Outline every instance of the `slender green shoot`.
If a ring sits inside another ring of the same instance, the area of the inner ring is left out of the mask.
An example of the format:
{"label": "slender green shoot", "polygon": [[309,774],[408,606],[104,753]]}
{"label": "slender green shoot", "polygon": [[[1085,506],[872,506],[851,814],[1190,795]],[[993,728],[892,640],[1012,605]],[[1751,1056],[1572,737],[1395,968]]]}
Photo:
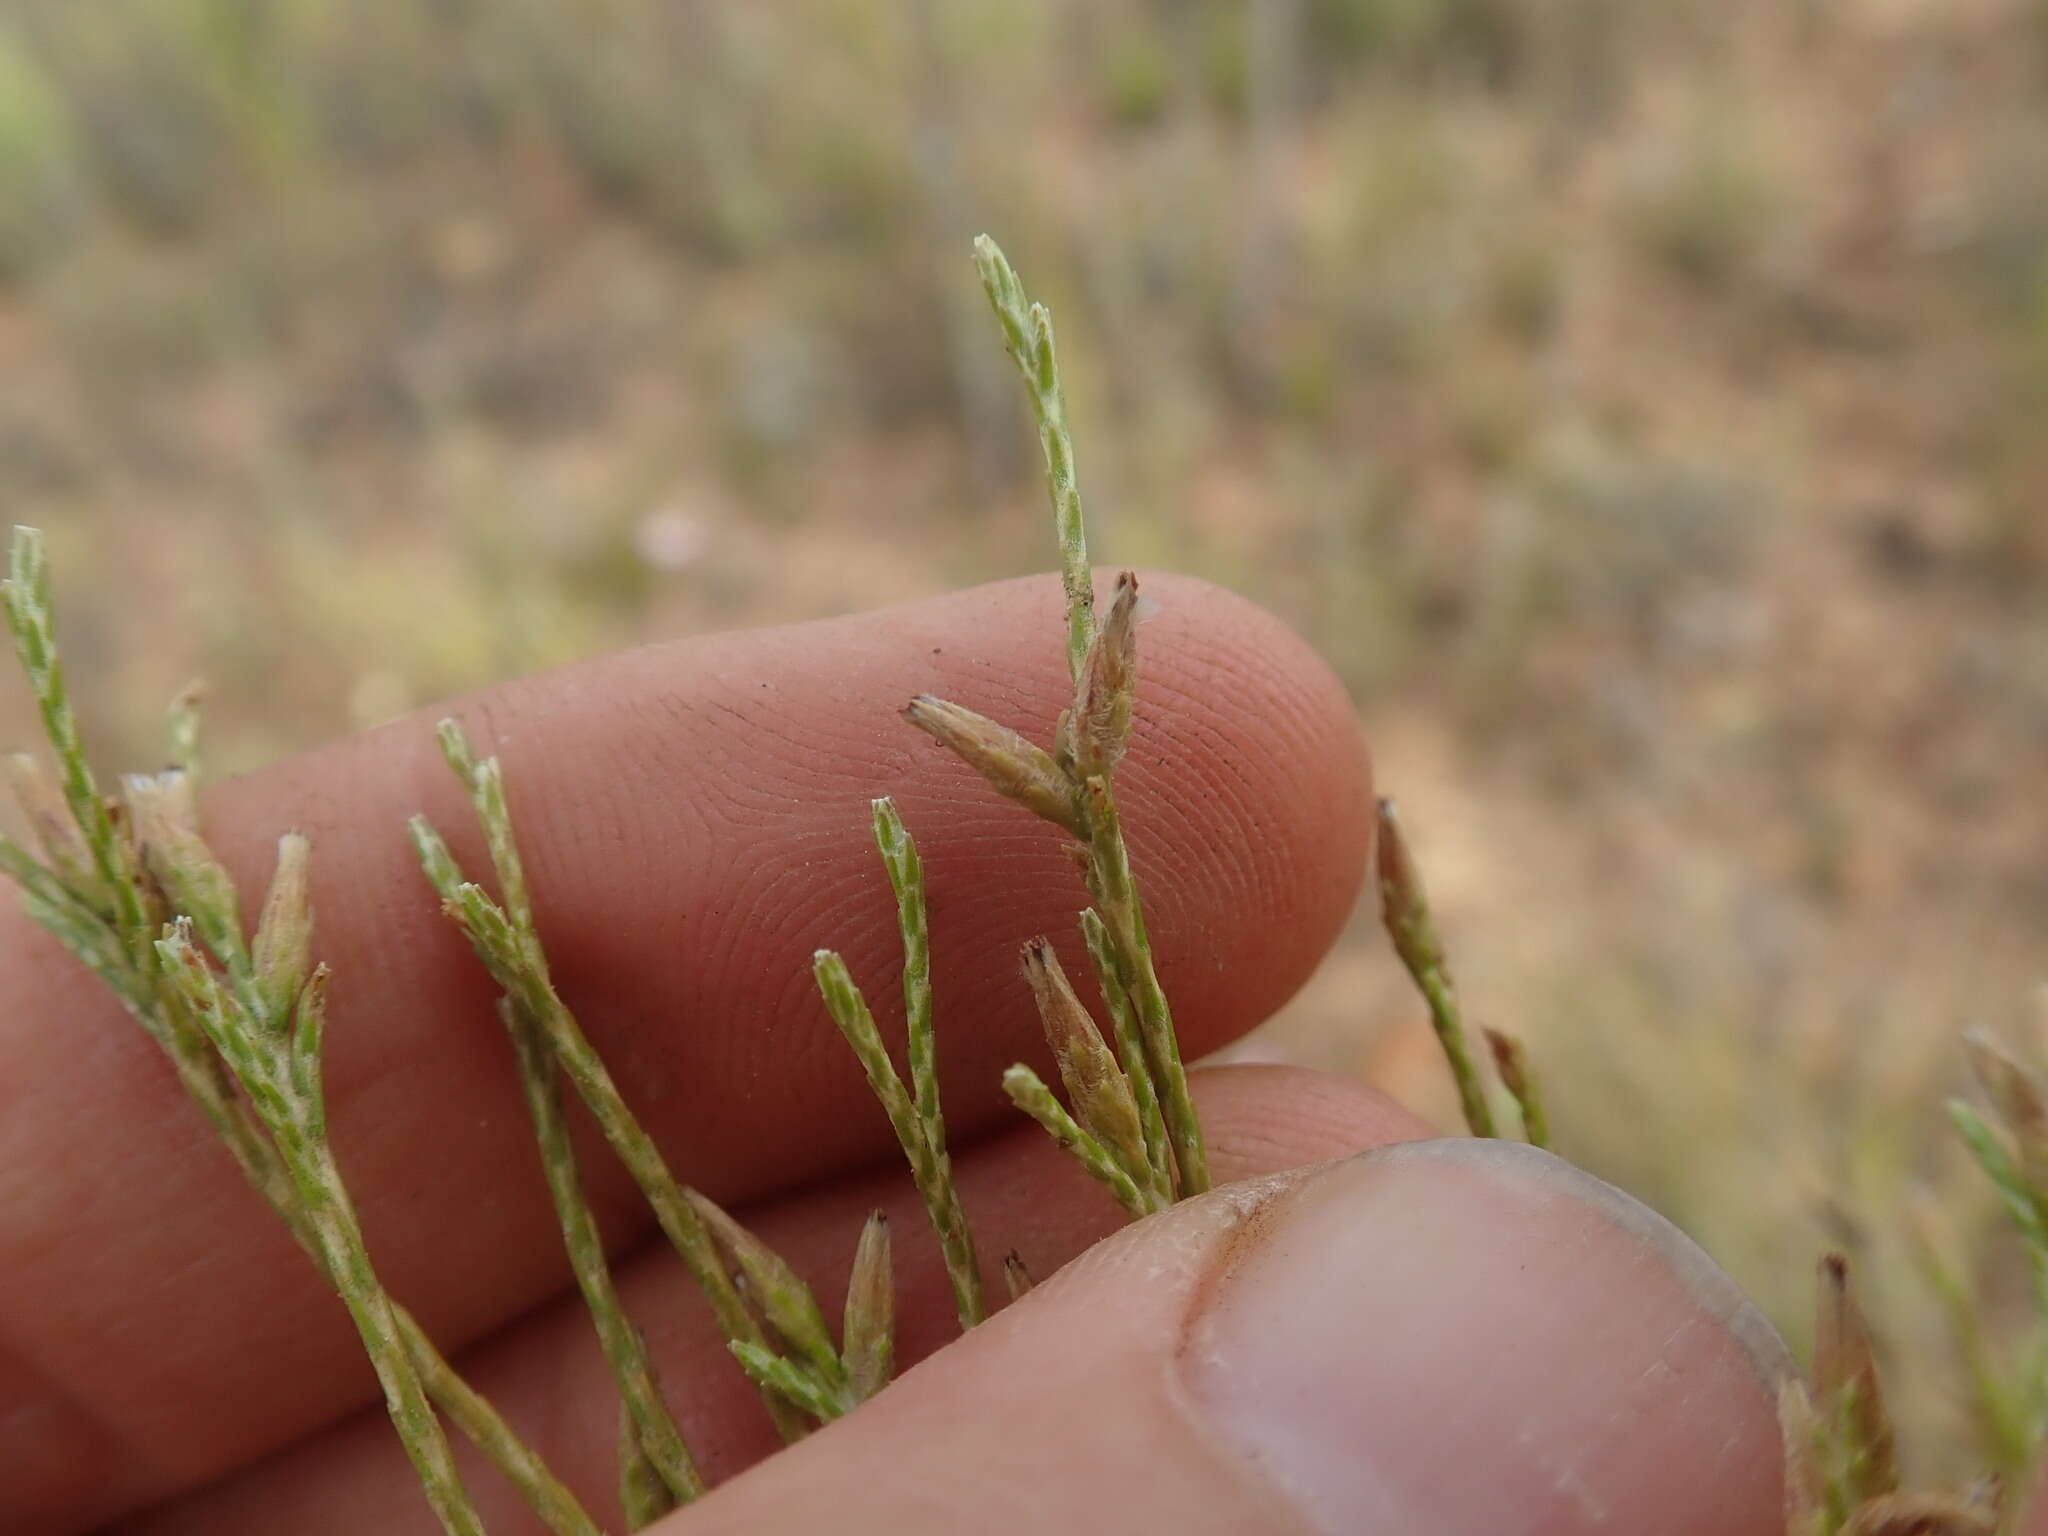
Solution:
{"label": "slender green shoot", "polygon": [[1549,1144],[1549,1127],[1543,1098],[1525,1047],[1519,1038],[1491,1028],[1481,1031],[1487,1042],[1501,1082],[1516,1105],[1522,1122],[1524,1140],[1534,1146],[1547,1148]]}
{"label": "slender green shoot", "polygon": [[136,878],[133,853],[117,834],[108,804],[101,796],[89,766],[55,643],[50,573],[45,539],[39,530],[17,526],[11,542],[8,579],[0,585],[0,602],[24,673],[30,685],[45,735],[59,766],[60,789],[98,885],[94,894],[107,902],[117,930],[129,944],[146,948],[154,925]]}
{"label": "slender green shoot", "polygon": [[974,243],[974,259],[986,294],[999,322],[1005,345],[1023,378],[1038,428],[1061,559],[1062,579],[1067,605],[1067,651],[1071,672],[1078,683],[1093,634],[1094,595],[1086,541],[1086,529],[1057,358],[1051,314],[1043,304],[1030,301],[1015,271],[993,238],[982,234]]}
{"label": "slender green shoot", "polygon": [[1099,912],[1092,907],[1082,911],[1079,921],[1085,944],[1109,1014],[1117,1050],[1138,1111],[1147,1163],[1152,1170],[1154,1181],[1172,1190],[1174,1173],[1159,1097],[1147,1059],[1136,1008],[1121,979],[1114,946]]}
{"label": "slender green shoot", "polygon": [[[182,916],[195,928],[202,915],[243,970],[220,995],[223,1015],[259,1073],[265,1108],[324,1132],[324,1114],[317,1101],[319,987],[309,969],[310,917],[304,909],[304,841],[287,838],[253,950],[243,955],[239,927],[231,937],[218,925],[219,891],[204,914],[167,908],[162,883],[144,873],[144,852],[133,840],[133,805],[124,830],[99,793],[86,759],[55,641],[48,566],[41,534],[17,528],[0,601],[56,763],[61,787],[50,786],[27,753],[10,757],[8,774],[48,864],[0,837],[0,870],[21,885],[26,912],[107,984],[134,1020],[163,1051],[185,1090],[258,1191],[313,1260],[331,1274],[336,1247],[350,1247],[347,1223],[335,1214],[331,1155],[309,1149],[290,1157],[201,1024],[183,983],[165,969],[158,942],[181,932],[163,923]],[[358,1293],[359,1310],[385,1341],[395,1339],[420,1388],[517,1488],[554,1536],[597,1536],[596,1527],[575,1499],[500,1415],[453,1370],[411,1316],[387,1295],[380,1304]],[[195,820],[175,826],[171,840],[190,860],[215,863],[196,834],[198,694],[188,689],[171,711],[169,753],[174,773],[152,781],[168,795],[167,813]],[[456,1499],[442,1455],[425,1437],[438,1436],[387,1347],[382,1372],[399,1384],[408,1454],[431,1461],[442,1501]],[[273,1082],[277,1044],[260,1045],[249,1029],[252,1018],[268,1019],[285,1035],[283,1084]],[[304,1195],[309,1185],[324,1213],[317,1221]],[[469,1516],[453,1507],[446,1514],[460,1524]],[[305,982],[304,996],[294,997],[295,977]],[[183,963],[189,941],[175,945]]]}
{"label": "slender green shoot", "polygon": [[1949,1116],[1976,1162],[1990,1180],[2008,1217],[2019,1235],[2032,1271],[2036,1314],[2048,1321],[2048,1208],[2048,1199],[2024,1179],[2017,1157],[2002,1133],[1973,1105],[1957,1099],[1947,1105]]}
{"label": "slender green shoot", "polygon": [[618,1436],[619,1496],[628,1531],[639,1531],[679,1507],[679,1500],[656,1467],[641,1438],[640,1429],[631,1407],[622,1397],[620,1402]]}
{"label": "slender green shoot", "polygon": [[[569,1079],[655,1213],[656,1220],[706,1296],[728,1341],[764,1346],[765,1341],[703,1223],[578,1022],[555,989],[535,930],[496,759],[477,761],[457,727],[443,723],[443,750],[467,789],[486,832],[502,889],[521,904],[512,913],[467,879],[444,842],[423,815],[414,817],[409,829],[423,871],[495,983],[539,1027],[560,1069]],[[799,1439],[808,1427],[786,1402],[772,1393],[763,1397],[784,1438]]]}
{"label": "slender green shoot", "polygon": [[1152,1213],[1158,1206],[1155,1196],[1139,1186],[1115,1155],[1076,1121],[1032,1068],[1019,1064],[1006,1070],[1002,1086],[1015,1104],[1046,1130],[1056,1143],[1073,1154],[1086,1172],[1107,1188],[1127,1212],[1138,1218]]}
{"label": "slender green shoot", "polygon": [[892,800],[885,796],[872,802],[874,835],[896,901],[904,960],[903,980],[906,1020],[906,1056],[915,1111],[925,1144],[927,1162],[938,1182],[931,1205],[935,1227],[940,1233],[957,1312],[964,1330],[986,1316],[987,1308],[973,1238],[953,1184],[939,1090],[930,967],[930,943],[922,862],[915,844]]}
{"label": "slender green shoot", "polygon": [[394,1309],[373,1268],[358,1221],[327,1142],[319,1058],[325,992],[324,972],[309,978],[292,1009],[263,1016],[250,1011],[247,987],[226,984],[196,946],[192,919],[180,916],[156,945],[163,972],[235,1075],[283,1159],[316,1254],[355,1323],[382,1388],[389,1414],[438,1519],[451,1536],[481,1536],[483,1525],[465,1489],[423,1383],[401,1337]]}
{"label": "slender green shoot", "polygon": [[814,974],[824,1005],[858,1060],[897,1137],[939,1243],[963,1331],[985,1319],[987,1308],[974,1242],[952,1175],[950,1157],[942,1145],[933,1147],[914,1098],[897,1073],[868,1004],[840,955],[823,949],[814,956]]}
{"label": "slender green shoot", "polygon": [[555,1061],[537,1022],[508,998],[500,1001],[500,1015],[515,1049],[521,1081],[539,1146],[540,1158],[578,1288],[595,1325],[601,1347],[617,1381],[633,1432],[622,1437],[621,1488],[631,1483],[640,1464],[651,1470],[674,1505],[700,1498],[706,1485],[660,1391],[641,1335],[624,1310],[613,1280],[598,1224],[586,1198],[565,1119]]}
{"label": "slender green shoot", "polygon": [[1050,751],[962,706],[926,696],[913,700],[905,715],[981,773],[991,787],[1080,839],[1083,871],[1099,930],[1088,941],[1111,1013],[1122,1066],[1138,1111],[1148,1167],[1175,1199],[1209,1188],[1207,1157],[1166,995],[1160,983],[1114,799],[1113,771],[1128,745],[1135,693],[1138,583],[1130,572],[1120,576],[1108,615],[1099,628],[1073,449],[1049,311],[1030,300],[1013,267],[985,234],[975,241],[975,263],[1005,344],[1025,383],[1044,454],[1066,609],[1066,653],[1075,699],[1061,718]]}
{"label": "slender green shoot", "polygon": [[840,1397],[845,1395],[845,1370],[824,1315],[810,1288],[783,1259],[701,1192],[690,1190],[685,1195],[744,1283],[744,1294],[770,1328],[772,1335],[825,1389]]}
{"label": "slender green shoot", "polygon": [[728,1346],[737,1361],[766,1396],[785,1400],[820,1423],[828,1422],[847,1411],[849,1405],[844,1395],[818,1380],[815,1374],[794,1361],[776,1353],[762,1345],[735,1340]]}
{"label": "slender green shoot", "polygon": [[1467,1127],[1474,1137],[1496,1137],[1499,1132],[1477,1061],[1471,1050],[1440,937],[1437,933],[1418,869],[1402,833],[1393,802],[1383,797],[1377,804],[1377,874],[1382,906],[1382,920],[1398,956],[1427,1003],[1431,1023],[1454,1079]]}

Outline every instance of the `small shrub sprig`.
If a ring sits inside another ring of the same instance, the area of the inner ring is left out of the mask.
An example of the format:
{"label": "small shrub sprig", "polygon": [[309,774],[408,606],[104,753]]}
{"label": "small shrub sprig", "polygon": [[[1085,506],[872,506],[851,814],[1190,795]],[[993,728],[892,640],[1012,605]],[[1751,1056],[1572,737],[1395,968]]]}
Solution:
{"label": "small shrub sprig", "polygon": [[[1433,1031],[1457,1089],[1465,1124],[1472,1135],[1488,1139],[1499,1134],[1498,1122],[1479,1061],[1471,1047],[1460,1002],[1452,983],[1446,951],[1429,904],[1418,865],[1403,832],[1393,800],[1382,797],[1376,805],[1375,863],[1383,926],[1395,952],[1425,1002]],[[1534,1070],[1520,1039],[1489,1027],[1482,1032],[1499,1079],[1520,1116],[1525,1140],[1541,1148],[1550,1145],[1548,1117]]]}
{"label": "small shrub sprig", "polygon": [[407,1312],[383,1291],[327,1143],[319,1066],[328,975],[310,962],[313,918],[304,880],[311,847],[297,834],[286,834],[254,942],[245,944],[232,883],[204,842],[197,815],[197,699],[188,693],[172,710],[171,770],[127,779],[122,802],[103,797],[88,765],[54,639],[48,561],[40,533],[16,529],[0,603],[58,769],[54,786],[26,753],[9,760],[10,778],[43,858],[0,837],[0,866],[21,887],[26,911],[108,986],[171,1063],[180,1082],[242,1169],[336,1290],[361,1332],[397,1431],[445,1530],[468,1533],[483,1528],[452,1464],[433,1404],[507,1477],[557,1536],[596,1536],[597,1526],[502,1417],[455,1372]]}
{"label": "small shrub sprig", "polygon": [[[450,1455],[443,1418],[479,1447],[557,1536],[597,1536],[599,1526],[493,1408],[463,1381],[380,1283],[327,1135],[320,1069],[329,971],[314,962],[306,838],[287,833],[253,938],[246,937],[234,884],[205,841],[198,814],[198,696],[180,698],[169,722],[171,770],[125,780],[123,801],[104,798],[89,769],[54,642],[47,559],[40,534],[17,529],[0,598],[59,773],[54,785],[21,753],[7,767],[42,856],[0,837],[0,868],[21,887],[26,910],[109,987],[160,1048],[240,1166],[329,1280],[358,1326],[400,1438],[444,1531],[471,1536],[484,1527]],[[416,816],[409,832],[426,879],[494,982],[572,1273],[620,1392],[618,1495],[631,1530],[702,1494],[705,1480],[665,1401],[641,1335],[623,1308],[563,1119],[562,1081],[570,1083],[637,1184],[786,1440],[850,1410],[886,1385],[894,1366],[894,1303],[889,1226],[877,1211],[861,1231],[836,1334],[796,1271],[706,1196],[678,1182],[553,983],[533,912],[500,762],[477,755],[455,721],[441,722],[440,745],[483,830],[497,894],[467,876],[434,826]],[[1046,938],[1025,944],[1022,962],[1069,1099],[1065,1106],[1027,1065],[1005,1073],[1005,1089],[1136,1216],[1208,1188],[1206,1154],[1122,830],[1112,773],[1128,747],[1136,677],[1137,587],[1125,572],[1099,626],[1049,314],[1030,302],[999,249],[982,239],[975,260],[1038,420],[1060,550],[1072,699],[1047,751],[961,707],[921,697],[905,713],[1009,795],[1071,835],[1091,906],[1080,915],[1081,938],[1106,999],[1114,1048],[1074,992]],[[954,1183],[939,1096],[923,870],[914,841],[892,802],[874,801],[874,835],[896,902],[904,956],[907,1084],[842,958],[826,949],[814,961],[820,993],[896,1132],[936,1234],[963,1330],[989,1314],[975,1240]],[[1032,1284],[1022,1257],[1009,1252],[1002,1273],[1012,1298]]]}
{"label": "small shrub sprig", "polygon": [[1870,1325],[1855,1296],[1846,1259],[1831,1253],[1821,1260],[1811,1383],[1788,1381],[1781,1394],[1779,1415],[1787,1452],[1787,1536],[2000,1536],[2013,1530],[2048,1448],[2048,1079],[1985,1032],[1965,1035],[1965,1052],[1988,1109],[1957,1098],[1948,1112],[1972,1158],[1989,1180],[2022,1246],[2032,1275],[2036,1338],[2018,1361],[1997,1361],[1984,1349],[1975,1296],[1929,1237],[1924,1244],[1973,1380],[1988,1470],[1961,1493],[1922,1493],[1904,1487]]}
{"label": "small shrub sprig", "polygon": [[[455,1467],[443,1421],[475,1444],[557,1536],[598,1536],[598,1525],[496,1411],[458,1375],[379,1280],[328,1138],[320,1068],[330,973],[314,959],[308,840],[288,832],[251,936],[231,880],[205,841],[198,814],[199,722],[196,693],[173,705],[166,772],[124,779],[119,800],[103,796],[88,766],[54,642],[47,559],[40,534],[16,530],[0,602],[57,768],[54,783],[26,753],[6,762],[38,852],[0,836],[0,869],[20,886],[25,910],[103,981],[168,1058],[186,1092],[343,1301],[373,1363],[392,1421],[444,1531],[470,1536],[484,1527]],[[618,1494],[630,1530],[700,1496],[706,1486],[615,1285],[563,1118],[562,1081],[574,1088],[642,1192],[785,1440],[848,1412],[886,1386],[895,1365],[890,1227],[877,1211],[861,1231],[836,1329],[796,1271],[708,1197],[678,1182],[553,983],[531,905],[501,767],[444,720],[440,744],[483,829],[496,895],[468,876],[424,817],[410,831],[426,879],[494,982],[572,1273],[619,1391]],[[1122,573],[1099,620],[1050,317],[986,237],[975,244],[976,266],[1037,421],[1061,561],[1070,697],[1047,748],[958,704],[919,696],[906,718],[1067,838],[1089,900],[1077,926],[1109,1020],[1106,1033],[1079,997],[1048,937],[1025,941],[1020,956],[1065,1098],[1023,1063],[1004,1073],[1004,1090],[1136,1218],[1208,1188],[1207,1155],[1123,832],[1113,776],[1131,741],[1140,611],[1136,577]],[[1994,1536],[2012,1521],[2048,1431],[2048,1097],[2041,1075],[1981,1035],[1969,1047],[1988,1109],[1958,1101],[1950,1115],[2018,1232],[2031,1264],[2042,1339],[2011,1382],[1999,1362],[1978,1361],[1997,1476],[1960,1495],[1903,1492],[1870,1329],[1839,1255],[1822,1261],[1813,1379],[1784,1391],[1788,1536]],[[892,801],[873,801],[873,836],[895,900],[903,955],[904,1071],[841,956],[820,949],[813,968],[825,1009],[848,1043],[900,1145],[937,1241],[963,1331],[990,1313],[975,1236],[954,1181],[940,1097],[924,872],[915,842]],[[1515,1037],[1487,1028],[1475,1053],[1416,863],[1389,801],[1379,804],[1377,869],[1384,925],[1426,1008],[1473,1135],[1500,1135],[1495,1095],[1504,1091],[1529,1142],[1548,1144],[1547,1115],[1527,1052]],[[1023,1257],[1009,1251],[1001,1275],[1013,1300],[1032,1285]],[[1973,1321],[1966,1285],[1950,1284],[1960,1327]]]}
{"label": "small shrub sprig", "polygon": [[[962,706],[924,695],[912,701],[905,716],[980,772],[992,788],[1077,838],[1076,857],[1094,905],[1081,914],[1084,941],[1117,1032],[1123,1073],[1143,1128],[1144,1164],[1125,1167],[1081,1104],[1070,1124],[1054,1114],[1052,1093],[1030,1068],[1019,1065],[1005,1074],[1005,1090],[1136,1211],[1209,1188],[1207,1158],[1167,1000],[1158,978],[1113,787],[1114,770],[1128,748],[1136,682],[1138,607],[1137,578],[1128,571],[1119,576],[1107,617],[1098,626],[1084,524],[1050,313],[1029,299],[1015,272],[992,239],[977,240],[974,253],[982,284],[1025,385],[1038,424],[1061,558],[1073,702],[1058,718],[1050,751]],[[1064,1058],[1069,1013],[1044,1014],[1045,992],[1033,980],[1055,1054]],[[1143,1197],[1134,1204],[1124,1183]]]}

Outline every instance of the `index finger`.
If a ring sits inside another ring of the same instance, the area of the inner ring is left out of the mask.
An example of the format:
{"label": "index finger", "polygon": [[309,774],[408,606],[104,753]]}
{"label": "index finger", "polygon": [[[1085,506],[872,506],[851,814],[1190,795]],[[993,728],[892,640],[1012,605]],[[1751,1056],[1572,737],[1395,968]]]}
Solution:
{"label": "index finger", "polygon": [[[659,646],[507,686],[456,707],[481,750],[500,752],[555,978],[681,1178],[733,1201],[891,1154],[888,1127],[810,989],[810,952],[838,947],[889,1025],[899,965],[893,906],[867,834],[869,797],[892,792],[925,852],[948,1111],[963,1137],[1000,1111],[999,1070],[1035,1047],[1028,997],[1013,975],[1015,943],[1036,931],[1067,935],[1084,896],[1059,839],[894,717],[914,692],[947,695],[1044,739],[1066,691],[1053,582],[1003,584],[864,617]],[[50,1507],[82,1481],[126,1480],[145,1498],[208,1476],[331,1418],[372,1391],[347,1322],[275,1219],[216,1148],[148,1043],[42,935],[13,920],[0,927],[0,970],[11,990],[0,1027],[0,1465],[43,1469],[21,1498]],[[219,848],[249,888],[259,885],[275,836],[294,825],[313,836],[320,953],[336,968],[327,1078],[332,1133],[386,1283],[450,1350],[530,1307],[563,1284],[562,1260],[488,983],[434,907],[404,838],[405,817],[425,808],[473,872],[486,863],[465,805],[420,716],[224,787],[208,805]],[[1299,641],[1259,610],[1199,583],[1156,579],[1162,612],[1146,629],[1137,739],[1119,780],[1156,951],[1192,1055],[1255,1023],[1297,987],[1347,914],[1362,874],[1369,796],[1362,748],[1342,690]],[[587,1180],[618,1242],[644,1229],[638,1198],[607,1156],[590,1157]]]}

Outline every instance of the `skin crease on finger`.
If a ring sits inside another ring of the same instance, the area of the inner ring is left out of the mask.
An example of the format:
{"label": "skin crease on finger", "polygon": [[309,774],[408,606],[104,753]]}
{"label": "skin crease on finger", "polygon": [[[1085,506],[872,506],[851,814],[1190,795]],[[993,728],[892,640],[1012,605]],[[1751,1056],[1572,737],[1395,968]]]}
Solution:
{"label": "skin crease on finger", "polygon": [[[455,706],[482,750],[501,752],[556,978],[682,1177],[740,1204],[891,1155],[887,1128],[810,988],[809,955],[821,943],[840,947],[890,1027],[899,960],[888,891],[868,837],[868,798],[894,793],[927,858],[947,1112],[962,1143],[1009,1114],[996,1082],[1010,1060],[1042,1058],[1015,945],[1037,931],[1067,940],[1082,894],[1056,834],[1006,803],[894,714],[913,692],[938,692],[1045,738],[1065,692],[1056,582],[1035,577],[858,618],[653,647],[503,688]],[[0,1273],[0,1466],[31,1469],[4,1492],[16,1529],[74,1529],[221,1474],[372,1400],[375,1388],[342,1312],[181,1096],[153,1047],[50,942],[9,912],[0,922]],[[385,1280],[451,1352],[561,1291],[566,1272],[540,1180],[505,1176],[532,1166],[531,1136],[484,978],[428,897],[402,833],[406,815],[425,808],[470,870],[484,866],[479,838],[422,716],[223,787],[209,802],[209,826],[247,893],[260,891],[275,835],[294,825],[313,835],[319,952],[336,966],[327,1073],[334,1138]],[[1144,627],[1136,741],[1119,781],[1160,967],[1193,1055],[1257,1023],[1301,983],[1349,912],[1362,877],[1371,789],[1354,716],[1340,686],[1297,638],[1242,600],[1195,582],[1145,577],[1160,610]],[[646,1232],[644,1208],[583,1130],[593,1201],[618,1245]]]}
{"label": "skin crease on finger", "polygon": [[[284,1528],[311,1536],[372,1530],[430,1536],[435,1525],[381,1414],[372,1408],[336,1430],[174,1505],[118,1526],[124,1536],[254,1536]],[[1430,1128],[1376,1093],[1345,1079],[1274,1066],[1200,1070],[1194,1080],[1219,1179],[1239,1180],[1431,1133]],[[615,1450],[615,1389],[593,1345],[587,1315],[568,1299],[517,1325],[461,1362],[520,1425],[539,1424],[543,1453],[597,1508],[609,1506]],[[802,1270],[829,1309],[843,1290],[853,1236],[869,1208],[880,1205],[891,1217],[899,1307],[899,1366],[907,1366],[957,1337],[948,1287],[908,1179],[893,1170],[854,1178],[746,1213],[747,1223]],[[776,1449],[754,1395],[729,1360],[690,1284],[667,1251],[650,1246],[621,1267],[622,1295],[649,1339],[681,1427],[714,1484]],[[1042,1277],[1126,1219],[1035,1126],[1020,1125],[966,1154],[957,1165],[963,1198],[983,1238],[983,1267],[998,1296],[1001,1254],[1013,1245]],[[485,1474],[472,1483],[492,1532],[525,1536],[538,1530],[506,1489]]]}

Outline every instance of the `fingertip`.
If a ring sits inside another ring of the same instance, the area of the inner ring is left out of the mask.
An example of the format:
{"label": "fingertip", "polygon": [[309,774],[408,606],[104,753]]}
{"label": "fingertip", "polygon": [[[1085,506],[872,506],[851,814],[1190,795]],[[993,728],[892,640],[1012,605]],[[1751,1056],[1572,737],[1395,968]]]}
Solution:
{"label": "fingertip", "polygon": [[1324,1528],[1427,1529],[1445,1536],[1523,1531],[1565,1536],[1614,1528],[1714,1536],[1767,1529],[1782,1511],[1782,1453],[1776,1415],[1777,1390],[1793,1366],[1777,1334],[1720,1268],[1660,1215],[1553,1156],[1515,1143],[1458,1139],[1391,1145],[1326,1169],[1268,1205],[1223,1263],[1211,1297],[1190,1328],[1184,1358],[1190,1393],[1203,1415],[1267,1482]]}
{"label": "fingertip", "polygon": [[[829,1514],[847,1516],[849,1530],[1171,1529],[1192,1536],[1252,1530],[1427,1531],[1436,1536],[1590,1536],[1609,1530],[1654,1530],[1668,1536],[1733,1536],[1778,1528],[1783,1482],[1775,1390],[1790,1362],[1751,1304],[1669,1223],[1556,1158],[1515,1143],[1407,1142],[1315,1168],[1220,1188],[1101,1242],[1006,1311],[914,1369],[857,1414],[735,1480],[678,1523],[678,1532],[802,1530]],[[914,1478],[887,1472],[905,1444],[922,1453]]]}

